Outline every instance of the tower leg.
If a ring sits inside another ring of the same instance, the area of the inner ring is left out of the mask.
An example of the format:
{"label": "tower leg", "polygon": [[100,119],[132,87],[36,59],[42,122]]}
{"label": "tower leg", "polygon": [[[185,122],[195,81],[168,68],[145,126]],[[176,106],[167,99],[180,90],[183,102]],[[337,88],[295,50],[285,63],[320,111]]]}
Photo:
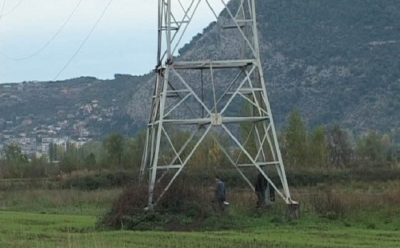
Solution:
{"label": "tower leg", "polygon": [[300,215],[300,203],[296,202],[292,203],[291,203],[286,206],[288,207],[287,210],[288,216],[293,219],[298,219]]}

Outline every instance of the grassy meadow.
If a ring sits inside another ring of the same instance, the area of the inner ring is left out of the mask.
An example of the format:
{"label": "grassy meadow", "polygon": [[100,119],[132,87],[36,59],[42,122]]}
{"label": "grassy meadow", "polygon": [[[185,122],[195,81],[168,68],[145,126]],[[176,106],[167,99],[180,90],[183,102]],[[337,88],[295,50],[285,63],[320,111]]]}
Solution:
{"label": "grassy meadow", "polygon": [[[6,190],[0,191],[0,247],[202,247],[393,247],[400,246],[400,212],[399,208],[400,182],[396,181],[374,183],[356,182],[345,184],[335,184],[293,188],[292,193],[294,199],[299,199],[301,203],[301,217],[297,220],[292,220],[286,216],[284,204],[279,199],[271,209],[260,211],[254,209],[255,197],[254,193],[247,191],[229,192],[231,205],[227,214],[220,216],[212,216],[203,223],[205,227],[194,231],[189,228],[176,231],[168,228],[168,224],[149,231],[107,230],[97,228],[98,220],[112,205],[121,193],[123,189],[101,189],[90,191],[71,189],[40,189]],[[183,219],[182,222],[195,222],[195,220]]]}
{"label": "grassy meadow", "polygon": [[394,247],[399,245],[400,239],[396,230],[389,228],[369,228],[361,224],[352,226],[346,225],[339,221],[321,220],[310,217],[304,217],[300,220],[289,224],[268,222],[268,219],[253,220],[252,225],[240,230],[214,231],[181,232],[153,231],[95,231],[96,217],[91,215],[75,215],[47,214],[7,211],[0,211],[0,219],[1,223],[0,232],[1,236],[0,247]]}

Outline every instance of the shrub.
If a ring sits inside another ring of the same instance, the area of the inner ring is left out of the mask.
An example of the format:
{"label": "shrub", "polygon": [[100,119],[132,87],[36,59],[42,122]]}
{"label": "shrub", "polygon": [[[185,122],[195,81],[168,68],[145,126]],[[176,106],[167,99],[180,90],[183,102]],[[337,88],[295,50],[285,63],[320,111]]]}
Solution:
{"label": "shrub", "polygon": [[[170,223],[174,223],[179,226],[189,224],[194,220],[199,219],[203,219],[211,215],[210,197],[206,189],[198,187],[191,182],[189,177],[182,177],[178,178],[156,205],[153,211],[143,211],[147,204],[148,190],[147,185],[133,184],[125,190],[115,203],[107,214],[99,220],[98,226],[105,226],[117,229],[123,228],[130,229],[148,229],[157,226],[162,226]],[[157,187],[154,194],[158,197],[164,187]]]}
{"label": "shrub", "polygon": [[143,185],[132,185],[124,190],[121,195],[113,205],[108,213],[107,213],[98,221],[98,226],[104,227],[110,227],[116,229],[120,229],[127,226],[132,228],[141,222],[148,220],[148,218],[143,210],[147,203],[147,186]]}
{"label": "shrub", "polygon": [[326,188],[317,190],[317,192],[312,195],[310,199],[310,203],[313,209],[316,213],[321,214],[330,219],[336,219],[344,214],[348,211],[348,208],[342,199],[334,193],[331,189]]}
{"label": "shrub", "polygon": [[68,179],[63,183],[62,188],[72,188],[82,190],[95,190],[100,188],[105,189],[116,187],[122,187],[127,185],[137,180],[137,176],[132,173],[121,171],[116,172],[101,173],[83,176],[79,176]]}

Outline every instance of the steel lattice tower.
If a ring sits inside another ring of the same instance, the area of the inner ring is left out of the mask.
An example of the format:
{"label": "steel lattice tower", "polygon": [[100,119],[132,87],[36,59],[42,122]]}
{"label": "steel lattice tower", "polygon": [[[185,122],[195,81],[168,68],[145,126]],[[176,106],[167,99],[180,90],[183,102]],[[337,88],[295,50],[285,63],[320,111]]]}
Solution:
{"label": "steel lattice tower", "polygon": [[[275,129],[261,65],[256,17],[255,0],[237,0],[227,4],[224,0],[220,0],[225,8],[217,22],[212,25],[212,37],[215,47],[200,54],[176,57],[177,49],[182,38],[201,4],[207,5],[217,19],[217,16],[209,2],[217,0],[158,0],[158,44],[156,74],[151,110],[141,168],[141,180],[147,172],[149,176],[148,206],[152,208],[165,193],[187,164],[197,148],[207,135],[212,135],[214,140],[233,166],[254,191],[253,185],[243,172],[245,168],[254,168],[259,171],[287,204],[297,204],[291,198]],[[174,144],[170,134],[176,128],[182,128],[190,132],[190,136],[179,145]],[[275,167],[281,182],[281,189],[271,181],[264,168],[268,166]],[[216,129],[230,137],[231,147],[223,146],[211,129]],[[155,194],[156,187],[168,171],[174,173],[167,185]],[[247,125],[251,127],[246,139],[238,137],[239,125]],[[241,151],[238,156],[246,159],[234,158],[231,151],[232,145]],[[251,152],[246,145],[252,138],[257,150]],[[226,53],[224,48],[233,43],[236,53]],[[247,113],[239,108],[244,105],[248,107]]]}

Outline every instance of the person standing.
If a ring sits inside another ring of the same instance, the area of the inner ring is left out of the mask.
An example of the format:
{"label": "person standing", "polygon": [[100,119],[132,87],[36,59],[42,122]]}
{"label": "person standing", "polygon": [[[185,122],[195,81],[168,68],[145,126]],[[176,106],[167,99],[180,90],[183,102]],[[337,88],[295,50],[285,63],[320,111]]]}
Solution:
{"label": "person standing", "polygon": [[216,184],[215,193],[215,197],[219,207],[219,208],[222,213],[225,209],[226,201],[226,194],[225,185],[222,181],[218,175],[215,178]]}
{"label": "person standing", "polygon": [[268,184],[267,180],[264,177],[260,172],[257,176],[256,181],[254,186],[256,195],[257,195],[258,200],[257,203],[257,207],[260,207],[265,205],[265,194]]}
{"label": "person standing", "polygon": [[256,181],[254,186],[255,188],[255,192],[257,196],[258,200],[257,203],[257,207],[260,207],[265,205],[266,201],[265,197],[266,191],[269,187],[269,196],[270,202],[274,202],[275,200],[275,192],[274,188],[270,185],[264,176],[260,173],[257,176]]}

